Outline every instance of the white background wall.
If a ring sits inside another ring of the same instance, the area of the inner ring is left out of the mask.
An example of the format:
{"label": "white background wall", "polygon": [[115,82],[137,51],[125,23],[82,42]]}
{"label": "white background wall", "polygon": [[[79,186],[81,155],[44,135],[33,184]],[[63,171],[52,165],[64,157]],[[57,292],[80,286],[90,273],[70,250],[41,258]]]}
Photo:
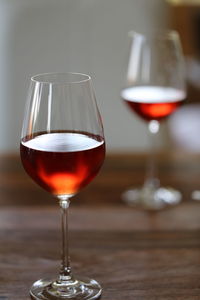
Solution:
{"label": "white background wall", "polygon": [[0,0],[0,92],[0,151],[18,151],[24,108],[30,76],[40,73],[49,72],[64,72],[70,71],[87,73],[92,76],[98,103],[103,118],[108,151],[131,151],[146,150],[148,144],[146,128],[143,122],[131,114],[120,99],[120,90],[123,86],[128,58],[128,50],[129,42],[127,34],[129,30],[143,31],[147,28],[164,27],[167,17],[167,6],[164,0],[32,0]]}

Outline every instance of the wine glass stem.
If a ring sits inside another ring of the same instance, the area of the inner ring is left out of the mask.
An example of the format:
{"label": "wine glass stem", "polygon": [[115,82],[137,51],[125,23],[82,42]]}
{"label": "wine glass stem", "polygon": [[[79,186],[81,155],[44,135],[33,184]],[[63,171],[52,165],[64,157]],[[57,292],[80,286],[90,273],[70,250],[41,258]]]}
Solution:
{"label": "wine glass stem", "polygon": [[69,249],[69,245],[68,224],[68,211],[70,202],[68,197],[63,200],[64,199],[60,199],[60,203],[62,218],[61,217],[62,235],[62,251],[61,253],[62,257],[61,266],[60,270],[59,279],[61,282],[71,280],[72,278],[72,274],[70,264]]}
{"label": "wine glass stem", "polygon": [[155,187],[155,188],[159,186],[159,181],[157,177],[156,162],[156,145],[157,135],[159,131],[160,125],[158,121],[156,120],[151,120],[148,124],[148,129],[150,136],[150,152],[149,159],[147,167],[146,177],[144,185],[147,186]]}

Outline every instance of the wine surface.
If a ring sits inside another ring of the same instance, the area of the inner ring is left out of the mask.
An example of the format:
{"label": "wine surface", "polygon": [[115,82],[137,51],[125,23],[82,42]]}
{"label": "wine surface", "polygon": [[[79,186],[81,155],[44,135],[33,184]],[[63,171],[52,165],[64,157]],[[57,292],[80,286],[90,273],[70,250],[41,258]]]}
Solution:
{"label": "wine surface", "polygon": [[56,133],[42,134],[28,140],[26,138],[22,139],[20,147],[21,159],[24,167],[29,176],[37,183],[46,190],[55,195],[72,195],[78,192],[83,187],[89,183],[98,172],[103,162],[105,154],[105,147],[104,140],[99,136],[76,132],[60,132]]}
{"label": "wine surface", "polygon": [[128,88],[122,90],[121,95],[122,97],[128,105],[130,109],[138,114],[142,118],[148,121],[153,120],[157,120],[159,121],[165,118],[175,111],[181,104],[183,100],[185,100],[186,96],[185,92],[174,88],[154,86],[138,86],[134,87]]}

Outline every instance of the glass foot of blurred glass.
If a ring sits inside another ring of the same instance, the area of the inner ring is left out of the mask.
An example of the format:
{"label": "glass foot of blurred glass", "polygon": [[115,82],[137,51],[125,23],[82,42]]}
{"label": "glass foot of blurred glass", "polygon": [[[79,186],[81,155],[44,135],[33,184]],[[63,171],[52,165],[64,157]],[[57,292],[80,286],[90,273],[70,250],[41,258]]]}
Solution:
{"label": "glass foot of blurred glass", "polygon": [[50,280],[43,279],[36,281],[31,288],[30,293],[31,299],[46,300],[58,300],[62,299],[63,300],[67,299],[80,300],[99,299],[101,295],[102,291],[102,289],[98,282],[92,279],[84,279],[84,281],[74,280],[73,281],[66,284],[64,283],[57,283],[59,282]]}
{"label": "glass foot of blurred glass", "polygon": [[200,201],[200,190],[196,190],[192,192],[191,196],[192,200],[199,201]]}
{"label": "glass foot of blurred glass", "polygon": [[177,205],[181,200],[182,196],[180,192],[172,188],[164,187],[152,188],[154,187],[147,187],[143,186],[142,188],[131,188],[123,193],[122,196],[123,201],[129,205],[130,206],[134,206],[142,209],[151,210],[158,210],[166,208],[168,206]]}

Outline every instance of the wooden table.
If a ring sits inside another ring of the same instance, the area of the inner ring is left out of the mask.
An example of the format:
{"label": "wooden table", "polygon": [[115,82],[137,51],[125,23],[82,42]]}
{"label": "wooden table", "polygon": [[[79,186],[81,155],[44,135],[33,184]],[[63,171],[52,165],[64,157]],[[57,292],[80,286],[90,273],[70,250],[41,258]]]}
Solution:
{"label": "wooden table", "polygon": [[[103,290],[102,300],[175,300],[200,300],[200,202],[191,200],[191,192],[195,189],[200,189],[200,156],[188,155],[161,154],[159,158],[160,177],[163,184],[177,187],[183,192],[183,200],[181,205],[155,213],[137,210],[126,206],[121,199],[121,193],[127,186],[139,184],[143,182],[146,155],[116,155],[108,156],[100,173],[93,182],[78,195],[71,204],[70,219],[70,248],[72,264],[75,274],[87,276],[94,278],[102,284]],[[60,222],[59,209],[55,199],[32,182],[22,169],[19,158],[14,156],[1,156],[0,161],[0,300],[13,299],[24,300],[29,298],[29,288],[34,281],[40,278],[54,276],[57,272],[59,267],[60,245]]]}

